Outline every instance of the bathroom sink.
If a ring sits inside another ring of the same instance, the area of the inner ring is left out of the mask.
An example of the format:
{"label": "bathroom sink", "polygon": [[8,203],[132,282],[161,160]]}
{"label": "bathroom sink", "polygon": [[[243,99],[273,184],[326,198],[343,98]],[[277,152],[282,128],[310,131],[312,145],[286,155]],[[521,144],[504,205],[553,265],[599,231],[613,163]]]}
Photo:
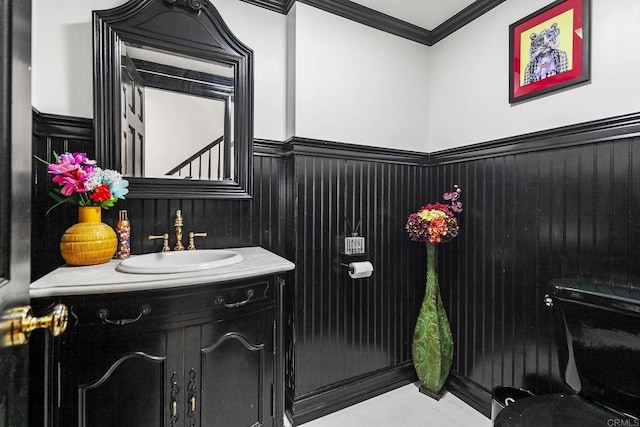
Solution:
{"label": "bathroom sink", "polygon": [[191,272],[214,269],[235,264],[240,262],[244,259],[241,254],[232,250],[213,249],[209,250],[203,250],[167,252],[152,253],[141,255],[133,256],[124,260],[117,265],[116,270],[125,273],[154,274]]}

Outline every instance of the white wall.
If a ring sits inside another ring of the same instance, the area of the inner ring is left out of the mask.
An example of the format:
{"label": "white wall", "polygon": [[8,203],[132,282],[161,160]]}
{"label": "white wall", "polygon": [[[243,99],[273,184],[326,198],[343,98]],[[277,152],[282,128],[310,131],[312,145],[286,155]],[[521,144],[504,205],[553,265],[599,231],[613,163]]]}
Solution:
{"label": "white wall", "polygon": [[44,113],[93,118],[92,23],[92,10],[112,8],[124,3],[124,0],[32,0],[32,106]]}
{"label": "white wall", "polygon": [[[32,83],[33,87],[32,103],[35,108],[44,113],[93,118],[92,23],[92,11],[112,8],[125,3],[125,0],[33,0],[33,37],[32,41],[33,71]],[[236,0],[213,0],[212,2],[237,38],[254,50],[255,100],[254,135],[259,138],[282,140],[286,139],[286,16]]]}
{"label": "white wall", "polygon": [[592,0],[591,43],[591,79],[589,83],[512,105],[508,101],[508,25],[552,2],[547,0],[506,1],[429,49],[429,72],[430,80],[428,128],[428,151],[434,151],[623,114],[640,111],[640,39],[637,28],[640,21],[640,0]]}
{"label": "white wall", "polygon": [[384,147],[421,151],[426,151],[427,115],[429,77],[427,71],[428,47],[348,20],[302,3],[297,3],[295,13],[295,63],[294,94],[295,102],[294,123],[288,127],[295,136]]}
{"label": "white wall", "polygon": [[236,37],[254,51],[254,137],[259,138],[270,139],[282,141],[286,139],[286,110],[287,106],[286,95],[286,52],[287,36],[286,23],[287,19],[285,15],[269,11],[238,0],[210,0]]}

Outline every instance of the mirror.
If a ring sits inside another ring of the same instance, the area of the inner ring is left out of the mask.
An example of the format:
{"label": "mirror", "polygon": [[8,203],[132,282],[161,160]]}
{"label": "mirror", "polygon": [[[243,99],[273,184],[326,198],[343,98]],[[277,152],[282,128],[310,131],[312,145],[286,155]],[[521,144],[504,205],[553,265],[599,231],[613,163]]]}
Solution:
{"label": "mirror", "polygon": [[205,62],[143,47],[136,47],[127,42],[121,42],[122,61],[121,126],[122,133],[120,167],[124,176],[133,177],[220,180],[233,178],[233,122],[234,68],[218,62]]}
{"label": "mirror", "polygon": [[94,11],[94,95],[97,159],[103,167],[121,171],[130,183],[130,197],[147,198],[175,197],[184,198],[251,198],[253,123],[253,52],[234,36],[210,2],[198,0],[132,0],[123,5],[109,10]]}

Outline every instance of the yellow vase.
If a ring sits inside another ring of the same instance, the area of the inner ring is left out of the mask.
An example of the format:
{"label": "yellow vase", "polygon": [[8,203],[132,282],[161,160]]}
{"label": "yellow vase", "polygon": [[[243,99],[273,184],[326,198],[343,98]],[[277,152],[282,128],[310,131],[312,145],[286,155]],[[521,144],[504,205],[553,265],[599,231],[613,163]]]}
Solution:
{"label": "yellow vase", "polygon": [[96,206],[78,207],[78,223],[67,229],[62,237],[60,245],[61,254],[67,264],[74,266],[82,266],[106,263],[113,257],[117,247],[117,237],[115,231],[108,225],[101,222],[101,208]]}

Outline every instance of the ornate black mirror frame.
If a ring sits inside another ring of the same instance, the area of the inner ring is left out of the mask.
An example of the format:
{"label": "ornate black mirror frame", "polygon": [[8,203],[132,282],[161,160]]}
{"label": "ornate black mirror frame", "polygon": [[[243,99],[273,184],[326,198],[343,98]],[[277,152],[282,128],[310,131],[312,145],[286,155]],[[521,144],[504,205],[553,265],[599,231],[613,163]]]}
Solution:
{"label": "ornate black mirror frame", "polygon": [[218,181],[165,179],[161,178],[128,177],[130,193],[127,197],[138,198],[250,198],[252,193],[253,119],[253,52],[235,37],[212,4],[205,0],[132,0],[113,9],[93,12],[94,44],[94,122],[96,137],[96,157],[101,167],[120,170],[121,148],[120,142],[121,128],[120,114],[121,98],[121,42],[144,46],[202,60],[219,62],[234,67],[234,165],[232,178]]}

